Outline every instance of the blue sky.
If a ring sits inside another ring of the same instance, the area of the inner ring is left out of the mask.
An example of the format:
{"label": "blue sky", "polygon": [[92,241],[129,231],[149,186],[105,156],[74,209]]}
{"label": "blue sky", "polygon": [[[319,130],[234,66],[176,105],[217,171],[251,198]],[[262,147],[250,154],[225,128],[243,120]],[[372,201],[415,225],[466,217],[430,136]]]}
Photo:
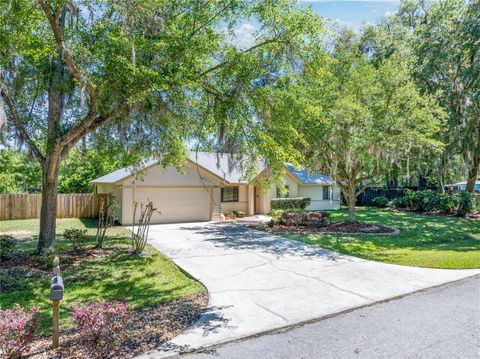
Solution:
{"label": "blue sky", "polygon": [[376,23],[388,12],[397,11],[400,1],[398,0],[314,0],[306,0],[301,3],[306,6],[311,6],[316,13],[337,22],[338,26],[351,28],[355,30],[359,29],[363,23]]}
{"label": "blue sky", "polygon": [[[401,0],[301,0],[302,6],[310,6],[318,14],[333,21],[339,27],[346,27],[358,31],[364,23],[378,23],[387,13],[397,11]],[[232,41],[238,48],[246,48],[252,46],[256,42],[255,38],[258,24],[254,21],[244,21],[235,31],[235,35]]]}

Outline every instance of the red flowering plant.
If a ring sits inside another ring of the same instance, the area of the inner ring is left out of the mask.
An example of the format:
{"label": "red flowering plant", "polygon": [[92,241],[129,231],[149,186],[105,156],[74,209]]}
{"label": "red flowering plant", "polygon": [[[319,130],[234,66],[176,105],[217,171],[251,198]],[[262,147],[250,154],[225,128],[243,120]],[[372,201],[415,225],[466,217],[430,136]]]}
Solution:
{"label": "red flowering plant", "polygon": [[35,339],[36,332],[39,318],[39,309],[31,306],[29,311],[17,305],[12,309],[0,310],[0,353],[2,358],[16,358],[29,350],[31,344]]}
{"label": "red flowering plant", "polygon": [[84,335],[89,339],[97,341],[104,335],[114,333],[124,327],[125,324],[131,311],[129,304],[125,301],[118,301],[106,303],[103,303],[93,300],[83,305],[78,304],[74,306],[73,319],[80,333]]}

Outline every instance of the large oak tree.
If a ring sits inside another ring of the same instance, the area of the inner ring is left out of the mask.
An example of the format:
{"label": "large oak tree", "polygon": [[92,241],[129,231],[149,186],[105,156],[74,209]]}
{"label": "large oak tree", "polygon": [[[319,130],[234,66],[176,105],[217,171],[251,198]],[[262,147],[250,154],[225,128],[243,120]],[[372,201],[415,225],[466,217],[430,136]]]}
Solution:
{"label": "large oak tree", "polygon": [[325,173],[331,176],[341,191],[348,206],[349,221],[356,221],[355,204],[357,196],[389,169],[392,163],[404,154],[406,147],[436,147],[441,145],[432,138],[438,129],[442,113],[433,97],[428,95],[422,96],[410,75],[409,62],[400,57],[394,57],[374,64],[361,50],[361,43],[356,35],[345,30],[337,36],[331,54],[321,53],[312,56],[305,64],[301,80],[287,81],[283,98],[284,107],[277,106],[278,116],[297,119],[297,128],[304,136],[304,154],[311,170]]}
{"label": "large oak tree", "polygon": [[[8,119],[8,137],[17,136],[40,163],[43,172],[42,201],[38,252],[43,253],[52,246],[55,238],[57,184],[60,165],[74,146],[85,137],[98,144],[119,140],[126,147],[156,154],[164,164],[177,163],[184,157],[185,141],[212,141],[234,139],[230,144],[237,151],[263,152],[271,166],[279,168],[283,162],[295,157],[295,130],[289,123],[268,120],[258,116],[260,103],[255,100],[257,91],[275,82],[279,74],[291,73],[305,46],[314,47],[322,25],[319,17],[289,1],[195,0],[37,0],[0,0],[0,98]],[[239,45],[235,35],[241,20],[253,22],[257,28],[250,43]]]}

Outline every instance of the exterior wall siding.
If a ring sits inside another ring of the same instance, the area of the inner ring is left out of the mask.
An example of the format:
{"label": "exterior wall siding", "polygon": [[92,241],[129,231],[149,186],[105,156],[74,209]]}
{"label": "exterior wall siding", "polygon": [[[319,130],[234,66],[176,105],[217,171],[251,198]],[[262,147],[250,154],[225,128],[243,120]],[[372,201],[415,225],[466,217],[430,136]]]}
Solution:
{"label": "exterior wall siding", "polygon": [[136,185],[136,187],[151,186],[172,186],[176,187],[187,186],[211,186],[219,182],[219,179],[212,175],[201,169],[197,170],[196,166],[190,165],[184,165],[184,174],[173,167],[164,168],[159,165],[154,165],[144,171],[143,175],[138,177],[135,182],[133,176],[126,179],[122,182],[123,187]]}
{"label": "exterior wall siding", "polygon": [[[123,225],[131,224],[133,217],[133,202],[138,199],[135,192],[142,193],[141,200],[145,199],[145,191],[151,190],[153,195],[160,189],[170,190],[174,189],[180,191],[185,191],[194,189],[211,191],[212,187],[220,183],[220,179],[202,169],[197,169],[196,166],[190,164],[184,166],[184,174],[173,167],[164,168],[160,165],[155,165],[147,169],[135,180],[133,176],[123,180],[119,186],[111,184],[101,184],[97,185],[97,193],[111,193],[116,197],[120,204],[120,219]],[[208,205],[205,206],[208,212],[208,219],[212,218],[212,214],[214,207],[209,194]]]}
{"label": "exterior wall siding", "polygon": [[323,186],[311,185],[300,185],[298,192],[300,197],[307,197],[311,198],[311,203],[308,209],[315,210],[323,210],[336,209],[340,208],[340,190],[336,187],[331,187],[330,196],[330,200],[323,200]]}
{"label": "exterior wall siding", "polygon": [[119,220],[122,221],[122,201],[123,197],[122,188],[119,186],[112,184],[97,184],[96,187],[97,193],[109,193],[113,195],[115,200],[118,202],[118,210]]}
{"label": "exterior wall siding", "polygon": [[246,185],[239,185],[239,198],[238,202],[221,202],[221,212],[224,214],[229,214],[233,211],[235,210],[239,210],[244,212],[247,213],[248,209],[248,186]]}

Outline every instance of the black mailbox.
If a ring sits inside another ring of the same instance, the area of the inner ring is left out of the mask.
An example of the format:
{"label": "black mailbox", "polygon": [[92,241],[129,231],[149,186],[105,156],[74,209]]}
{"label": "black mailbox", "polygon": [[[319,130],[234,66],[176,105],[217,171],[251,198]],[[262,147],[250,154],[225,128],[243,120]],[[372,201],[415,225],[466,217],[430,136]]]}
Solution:
{"label": "black mailbox", "polygon": [[50,300],[62,300],[63,298],[64,290],[64,286],[62,277],[57,275],[52,278],[52,281],[50,295]]}

